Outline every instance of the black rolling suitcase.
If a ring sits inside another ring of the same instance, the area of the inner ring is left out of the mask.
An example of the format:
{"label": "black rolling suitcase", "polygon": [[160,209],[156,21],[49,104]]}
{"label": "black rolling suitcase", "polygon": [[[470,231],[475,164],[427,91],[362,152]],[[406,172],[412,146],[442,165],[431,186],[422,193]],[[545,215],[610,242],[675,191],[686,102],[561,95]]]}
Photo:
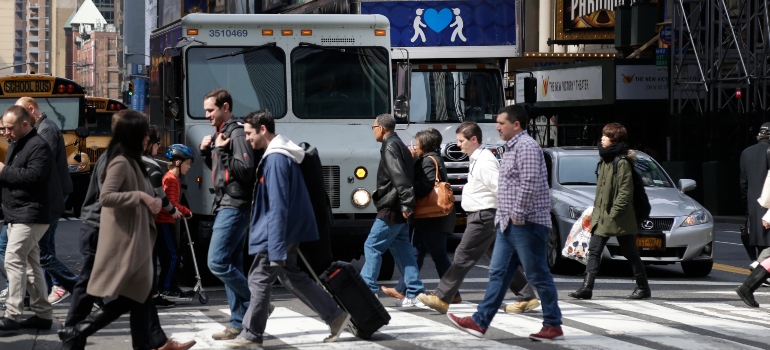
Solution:
{"label": "black rolling suitcase", "polygon": [[[347,262],[338,261],[332,263],[330,267],[319,277],[313,273],[313,277],[331,294],[341,308],[351,315],[351,323],[350,330],[357,338],[368,339],[380,328],[389,323],[391,317],[377,298],[364,282],[356,268]],[[300,251],[298,254],[307,265],[304,257]]]}

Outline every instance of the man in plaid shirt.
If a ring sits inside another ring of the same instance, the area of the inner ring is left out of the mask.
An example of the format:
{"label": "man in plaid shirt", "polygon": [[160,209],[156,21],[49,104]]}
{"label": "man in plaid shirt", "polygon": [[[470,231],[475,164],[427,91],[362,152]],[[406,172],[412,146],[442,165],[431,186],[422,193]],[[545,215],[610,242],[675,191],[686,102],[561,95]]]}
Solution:
{"label": "man in plaid shirt", "polygon": [[490,273],[488,286],[484,299],[479,305],[475,314],[469,317],[461,318],[448,313],[449,320],[457,327],[477,337],[483,337],[503,300],[507,289],[519,265],[523,265],[528,281],[536,288],[541,299],[544,322],[541,331],[530,335],[530,339],[542,341],[564,339],[561,327],[561,313],[557,303],[558,297],[556,287],[546,262],[546,246],[551,226],[550,213],[550,198],[546,165],[539,144],[526,133],[527,114],[524,108],[518,105],[503,107],[497,114],[497,129],[502,140],[506,141],[499,177],[498,190],[498,208],[495,220],[497,231],[495,246],[490,263]]}

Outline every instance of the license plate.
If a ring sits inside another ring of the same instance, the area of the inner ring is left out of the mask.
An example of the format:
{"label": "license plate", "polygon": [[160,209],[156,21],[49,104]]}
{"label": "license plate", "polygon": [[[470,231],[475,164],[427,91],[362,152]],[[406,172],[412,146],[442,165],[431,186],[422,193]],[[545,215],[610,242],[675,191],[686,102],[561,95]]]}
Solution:
{"label": "license plate", "polygon": [[462,217],[458,216],[457,218],[456,216],[456,225],[466,225],[467,223],[467,217]]}
{"label": "license plate", "polygon": [[643,234],[639,234],[637,237],[637,246],[639,250],[665,250],[665,235],[661,233],[654,233],[656,234],[648,233]]}

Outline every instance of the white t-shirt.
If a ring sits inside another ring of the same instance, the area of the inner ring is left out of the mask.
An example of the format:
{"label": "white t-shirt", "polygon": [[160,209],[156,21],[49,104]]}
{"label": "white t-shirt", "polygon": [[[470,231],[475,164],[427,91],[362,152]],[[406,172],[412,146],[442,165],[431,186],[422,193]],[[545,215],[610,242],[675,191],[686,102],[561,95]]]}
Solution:
{"label": "white t-shirt", "polygon": [[490,209],[497,208],[497,203],[499,164],[497,159],[492,153],[482,145],[469,156],[469,162],[468,183],[463,187],[461,204],[463,209],[467,212],[477,212],[486,209]]}

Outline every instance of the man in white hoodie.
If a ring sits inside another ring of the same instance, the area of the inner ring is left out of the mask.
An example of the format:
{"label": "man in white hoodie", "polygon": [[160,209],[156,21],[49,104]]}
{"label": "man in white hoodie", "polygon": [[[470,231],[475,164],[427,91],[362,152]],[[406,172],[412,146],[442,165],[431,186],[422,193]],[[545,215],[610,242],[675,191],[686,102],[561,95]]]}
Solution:
{"label": "man in white hoodie", "polygon": [[243,320],[243,329],[239,336],[225,344],[228,348],[246,348],[261,347],[268,316],[272,286],[276,278],[291,292],[318,314],[320,318],[330,326],[331,334],[323,342],[334,342],[350,321],[350,316],[340,308],[330,295],[298,268],[298,245],[302,242],[318,240],[319,236],[314,214],[300,165],[305,156],[304,150],[283,136],[275,134],[275,122],[269,111],[261,110],[250,114],[244,120],[244,129],[247,140],[254,150],[266,150],[257,168],[257,179],[251,213],[249,245],[249,254],[254,255],[254,260],[248,275],[248,283],[251,294],[250,304]]}

